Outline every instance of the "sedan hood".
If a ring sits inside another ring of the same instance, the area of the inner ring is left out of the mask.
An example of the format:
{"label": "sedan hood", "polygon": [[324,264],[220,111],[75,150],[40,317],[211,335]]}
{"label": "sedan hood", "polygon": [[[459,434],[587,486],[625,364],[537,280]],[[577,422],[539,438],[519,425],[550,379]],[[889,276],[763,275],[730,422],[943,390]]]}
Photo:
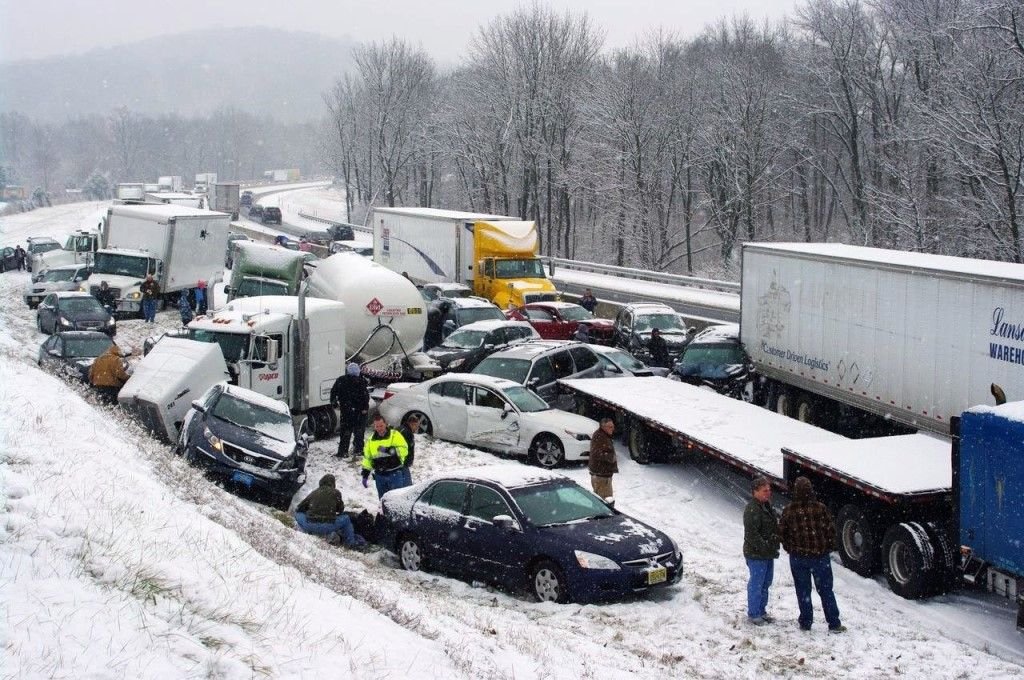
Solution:
{"label": "sedan hood", "polygon": [[41,282],[31,283],[25,287],[25,295],[45,295],[51,292],[68,291],[76,291],[83,282],[62,281],[58,282]]}
{"label": "sedan hood", "polygon": [[238,426],[216,418],[212,417],[206,420],[206,424],[213,433],[225,442],[283,460],[294,453],[296,445],[295,441],[289,442],[283,442],[249,429]]}
{"label": "sedan hood", "polygon": [[473,350],[439,347],[430,348],[426,354],[438,363],[445,364],[460,357],[470,354]]}
{"label": "sedan hood", "polygon": [[673,550],[672,543],[666,534],[621,513],[609,517],[582,521],[566,524],[538,528],[548,538],[573,549],[589,552],[604,556],[619,562],[650,558]]}
{"label": "sedan hood", "polygon": [[535,421],[543,424],[558,434],[563,434],[566,429],[576,433],[590,435],[598,429],[598,423],[586,417],[565,411],[553,408],[548,410],[526,414]]}

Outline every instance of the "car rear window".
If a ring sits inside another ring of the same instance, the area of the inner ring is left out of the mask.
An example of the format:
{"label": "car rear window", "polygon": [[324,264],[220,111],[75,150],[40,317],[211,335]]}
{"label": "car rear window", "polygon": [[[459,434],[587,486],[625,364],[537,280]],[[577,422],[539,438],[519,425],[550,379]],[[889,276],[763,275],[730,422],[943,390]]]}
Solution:
{"label": "car rear window", "polygon": [[434,507],[451,511],[461,513],[464,505],[467,486],[464,482],[448,481],[440,481],[433,486],[424,497],[425,502]]}

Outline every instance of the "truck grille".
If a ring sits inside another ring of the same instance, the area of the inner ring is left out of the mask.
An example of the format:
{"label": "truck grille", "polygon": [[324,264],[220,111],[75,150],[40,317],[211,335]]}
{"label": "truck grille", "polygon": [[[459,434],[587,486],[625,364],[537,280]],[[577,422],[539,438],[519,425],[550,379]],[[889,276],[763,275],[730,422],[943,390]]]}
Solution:
{"label": "truck grille", "polygon": [[223,442],[224,454],[234,461],[263,469],[274,469],[279,461],[233,445],[225,441]]}
{"label": "truck grille", "polygon": [[[115,299],[120,299],[121,295],[121,290],[118,288],[109,288]],[[90,285],[90,294],[95,296],[99,290],[99,285]]]}

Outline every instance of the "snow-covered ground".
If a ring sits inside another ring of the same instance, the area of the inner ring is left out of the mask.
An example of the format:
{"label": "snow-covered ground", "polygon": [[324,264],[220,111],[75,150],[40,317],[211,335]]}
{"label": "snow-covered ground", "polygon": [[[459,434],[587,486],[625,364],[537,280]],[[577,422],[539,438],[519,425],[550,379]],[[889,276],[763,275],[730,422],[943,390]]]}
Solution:
{"label": "snow-covered ground", "polygon": [[[710,464],[637,466],[622,451],[615,486],[619,507],[668,532],[684,549],[687,573],[679,586],[641,598],[605,605],[553,605],[436,575],[402,573],[390,553],[355,554],[293,531],[285,517],[219,489],[114,410],[96,406],[85,392],[39,370],[34,361],[41,337],[20,297],[27,274],[0,274],[0,494],[5,512],[0,530],[0,629],[4,677],[217,677],[489,678],[816,677],[1012,678],[1024,675],[1024,638],[1015,631],[1012,608],[997,598],[955,595],[915,604],[892,595],[880,580],[864,580],[836,564],[836,592],[848,633],[829,636],[821,623],[808,635],[796,627],[797,608],[785,559],[778,562],[770,607],[778,623],[756,629],[744,621],[746,569],[741,555],[744,482]],[[34,211],[3,220],[0,245],[21,242],[29,235],[59,236],[94,220],[102,204],[78,204]],[[306,493],[326,471],[336,474],[348,505],[376,509],[376,495],[360,486],[356,461],[334,459],[335,439],[312,444]],[[456,466],[499,462],[489,454],[424,438],[420,440],[414,477],[421,480]],[[117,341],[133,344],[152,331],[139,321],[125,321]],[[565,473],[586,485],[586,469],[569,467]],[[161,312],[161,326],[178,324],[174,312]]]}

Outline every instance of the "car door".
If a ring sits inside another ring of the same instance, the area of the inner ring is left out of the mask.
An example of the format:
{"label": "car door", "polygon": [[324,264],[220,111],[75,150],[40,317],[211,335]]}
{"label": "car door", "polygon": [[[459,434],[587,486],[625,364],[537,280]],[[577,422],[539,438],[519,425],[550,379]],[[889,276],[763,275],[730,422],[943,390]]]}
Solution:
{"label": "car door", "polygon": [[439,480],[413,504],[411,515],[411,529],[419,538],[430,557],[441,566],[463,570],[467,565],[461,550],[465,531],[464,521],[465,517],[464,513],[469,483],[457,480]]}
{"label": "car door", "polygon": [[571,322],[562,317],[558,309],[550,308],[549,312],[551,316],[551,329],[553,339],[567,340],[571,339],[578,323]]}
{"label": "car door", "polygon": [[431,386],[428,392],[429,416],[432,422],[434,435],[447,441],[466,442],[468,418],[466,399],[466,387],[463,382],[456,380],[437,383]]}
{"label": "car door", "polygon": [[462,550],[473,573],[489,580],[511,585],[521,580],[527,562],[532,556],[532,552],[525,543],[525,536],[521,530],[499,528],[493,522],[493,518],[502,515],[516,518],[505,498],[497,490],[481,484],[470,484],[467,509],[465,513]]}
{"label": "car door", "polygon": [[520,438],[520,415],[499,393],[485,386],[468,386],[472,394],[471,402],[467,407],[468,420],[467,433],[467,443],[485,448],[506,452],[518,446]]}
{"label": "car door", "polygon": [[573,359],[575,368],[574,372],[570,377],[574,379],[589,378],[598,378],[603,377],[603,373],[600,360],[596,353],[588,347],[584,346],[573,346],[569,351]]}
{"label": "car door", "polygon": [[[551,354],[550,358],[555,380],[573,377],[576,371],[573,359],[569,349],[563,349]],[[571,409],[574,400],[568,395],[563,395],[562,391],[557,382],[553,382],[542,396],[550,405],[562,409]]]}
{"label": "car door", "polygon": [[56,322],[57,310],[57,302],[56,295],[51,293],[43,299],[38,308],[37,317],[39,329],[47,333],[53,333]]}

